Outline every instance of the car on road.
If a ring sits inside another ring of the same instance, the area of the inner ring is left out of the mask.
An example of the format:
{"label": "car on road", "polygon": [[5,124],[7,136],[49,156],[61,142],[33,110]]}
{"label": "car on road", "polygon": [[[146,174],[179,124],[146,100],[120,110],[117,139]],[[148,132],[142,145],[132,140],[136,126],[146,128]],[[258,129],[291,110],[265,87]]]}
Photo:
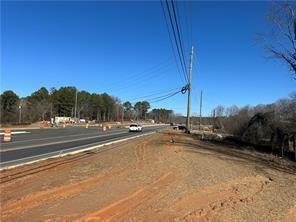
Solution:
{"label": "car on road", "polygon": [[129,132],[142,132],[142,126],[138,124],[131,124],[129,127]]}

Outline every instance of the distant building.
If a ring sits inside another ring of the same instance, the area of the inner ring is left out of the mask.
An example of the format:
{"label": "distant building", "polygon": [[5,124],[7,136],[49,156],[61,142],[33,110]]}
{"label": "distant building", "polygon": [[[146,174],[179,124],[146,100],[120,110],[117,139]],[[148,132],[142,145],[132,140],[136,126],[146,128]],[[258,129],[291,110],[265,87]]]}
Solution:
{"label": "distant building", "polygon": [[57,124],[66,123],[70,123],[72,118],[70,117],[60,117],[56,116],[54,119],[54,123]]}

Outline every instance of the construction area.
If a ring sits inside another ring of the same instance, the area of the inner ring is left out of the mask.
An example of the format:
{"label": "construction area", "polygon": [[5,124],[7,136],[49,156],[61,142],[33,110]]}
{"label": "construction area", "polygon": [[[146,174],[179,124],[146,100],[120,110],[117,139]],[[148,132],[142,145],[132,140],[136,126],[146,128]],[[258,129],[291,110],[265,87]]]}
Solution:
{"label": "construction area", "polygon": [[260,153],[250,148],[227,143],[199,140],[191,135],[185,134],[178,131],[168,130],[141,137],[74,155],[70,155],[1,171],[1,221],[285,221],[289,222],[296,221],[296,163],[269,154]]}

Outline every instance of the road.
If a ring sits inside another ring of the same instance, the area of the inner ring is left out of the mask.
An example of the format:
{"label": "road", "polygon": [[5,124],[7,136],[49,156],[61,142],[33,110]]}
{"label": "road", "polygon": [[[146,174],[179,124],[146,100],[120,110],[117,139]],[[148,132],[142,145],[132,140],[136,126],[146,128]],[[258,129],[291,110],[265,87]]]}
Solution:
{"label": "road", "polygon": [[25,130],[25,132],[21,134],[12,135],[12,142],[2,143],[0,151],[1,167],[2,168],[24,163],[32,161],[57,155],[63,153],[74,151],[88,147],[98,145],[117,140],[131,137],[152,132],[166,128],[166,126],[157,126],[143,127],[143,133],[129,133],[127,129],[111,129],[105,132],[102,131],[101,128],[95,127],[89,127],[89,128],[69,126],[65,128],[53,129],[39,129]]}

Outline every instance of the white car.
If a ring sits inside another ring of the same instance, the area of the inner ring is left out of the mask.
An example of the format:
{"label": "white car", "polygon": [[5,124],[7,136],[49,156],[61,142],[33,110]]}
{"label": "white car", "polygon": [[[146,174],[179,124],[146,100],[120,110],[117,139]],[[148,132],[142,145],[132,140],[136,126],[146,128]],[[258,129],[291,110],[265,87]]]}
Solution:
{"label": "white car", "polygon": [[129,132],[142,132],[142,126],[138,124],[131,124],[129,127]]}

